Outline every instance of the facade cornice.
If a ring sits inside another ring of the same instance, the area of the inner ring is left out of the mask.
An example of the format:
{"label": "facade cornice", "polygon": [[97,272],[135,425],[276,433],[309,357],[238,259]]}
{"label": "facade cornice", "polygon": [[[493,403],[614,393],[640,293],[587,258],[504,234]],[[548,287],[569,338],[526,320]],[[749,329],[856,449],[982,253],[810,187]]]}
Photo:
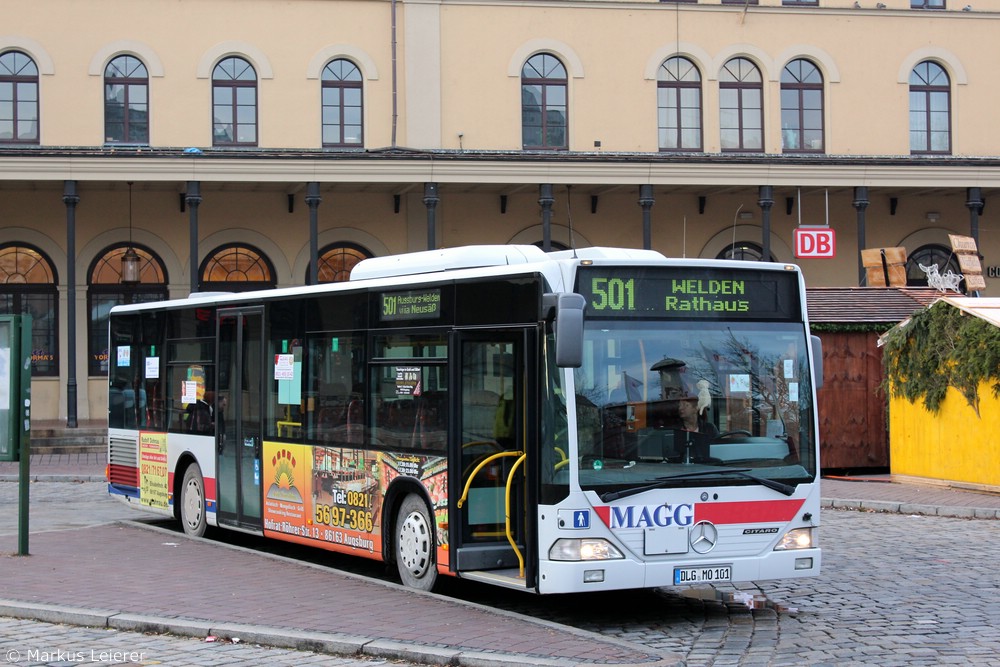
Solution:
{"label": "facade cornice", "polygon": [[133,180],[137,182],[190,181],[245,183],[325,182],[348,183],[396,183],[513,184],[536,183],[615,185],[693,185],[941,188],[970,187],[1000,188],[1000,158],[880,156],[876,157],[749,155],[703,155],[598,153],[561,153],[557,154],[394,150],[346,153],[281,151],[186,153],[180,150],[141,150],[131,154],[82,149],[39,149],[0,153],[0,179],[17,182],[78,180],[84,182]]}
{"label": "facade cornice", "polygon": [[989,18],[1000,19],[1000,12],[977,7],[972,11],[961,11],[961,3],[955,2],[955,9],[937,10],[912,9],[906,1],[895,0],[899,6],[878,7],[880,3],[873,0],[865,0],[860,7],[854,7],[854,0],[836,0],[834,5],[824,2],[817,6],[782,5],[781,0],[759,0],[758,5],[724,4],[716,0],[711,4],[704,2],[672,2],[667,0],[460,0],[404,0],[406,5],[467,6],[519,7],[574,9],[625,9],[632,11],[739,13],[746,16],[768,14],[846,15],[870,17],[874,15],[897,18],[903,17],[918,20],[946,18],[965,20],[976,18]]}

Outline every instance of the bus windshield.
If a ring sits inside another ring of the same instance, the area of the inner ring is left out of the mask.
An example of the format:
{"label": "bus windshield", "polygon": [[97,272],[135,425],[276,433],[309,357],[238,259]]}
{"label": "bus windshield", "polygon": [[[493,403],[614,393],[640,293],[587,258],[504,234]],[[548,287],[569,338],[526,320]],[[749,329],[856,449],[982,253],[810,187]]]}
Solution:
{"label": "bus windshield", "polygon": [[812,394],[805,326],[800,322],[617,320],[589,320],[585,328],[583,365],[576,372],[576,404],[579,435],[579,476],[581,487],[603,493],[653,482],[660,486],[720,484],[752,484],[771,479],[790,485],[812,481],[816,473]]}

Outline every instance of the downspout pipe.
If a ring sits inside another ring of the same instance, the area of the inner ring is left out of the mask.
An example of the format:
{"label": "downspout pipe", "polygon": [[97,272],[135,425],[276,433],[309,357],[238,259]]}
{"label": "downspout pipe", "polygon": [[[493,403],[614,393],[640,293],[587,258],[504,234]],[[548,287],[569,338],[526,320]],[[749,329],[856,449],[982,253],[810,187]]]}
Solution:
{"label": "downspout pipe", "polygon": [[397,120],[398,116],[397,99],[398,88],[397,67],[397,11],[396,13],[397,0],[391,0],[391,64],[392,108],[391,131],[391,148],[396,148],[397,144]]}

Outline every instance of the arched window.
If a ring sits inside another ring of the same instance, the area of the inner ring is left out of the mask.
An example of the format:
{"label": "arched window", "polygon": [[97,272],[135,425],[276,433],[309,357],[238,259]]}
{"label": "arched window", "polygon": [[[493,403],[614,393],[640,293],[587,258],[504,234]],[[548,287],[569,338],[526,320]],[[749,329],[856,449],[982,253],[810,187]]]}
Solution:
{"label": "arched window", "polygon": [[94,260],[90,267],[88,275],[88,371],[90,375],[107,375],[109,364],[108,335],[108,321],[110,309],[116,305],[160,301],[167,298],[167,276],[164,264],[150,249],[132,243],[131,247],[140,258],[138,284],[127,284],[122,282],[122,257],[130,246],[126,244],[112,246]]}
{"label": "arched window", "polygon": [[694,63],[684,57],[674,57],[665,61],[659,68],[657,97],[658,101],[658,132],[659,150],[664,151],[702,151],[702,98],[700,73]]}
{"label": "arched window", "polygon": [[910,153],[928,153],[947,154],[951,152],[950,133],[950,80],[944,69],[939,65],[931,61],[925,61],[918,64],[911,73],[909,82],[910,112]]}
{"label": "arched window", "polygon": [[213,146],[257,146],[257,81],[255,69],[244,59],[236,57],[227,57],[217,64],[213,72],[212,82],[213,92]]}
{"label": "arched window", "polygon": [[921,269],[920,265],[927,267],[937,265],[939,275],[945,275],[949,270],[956,274],[960,274],[960,268],[952,250],[946,246],[935,244],[928,244],[918,248],[908,256],[906,266],[907,286],[928,287],[927,273]]}
{"label": "arched window", "polygon": [[8,51],[0,54],[0,143],[14,143],[39,144],[39,78],[37,66],[29,56],[19,51]]}
{"label": "arched window", "polygon": [[[550,240],[550,248],[549,252],[553,252],[565,250],[569,250],[569,246],[563,243],[554,240]],[[544,250],[544,241],[536,241],[533,245],[539,248]]]}
{"label": "arched window", "polygon": [[564,150],[568,148],[568,128],[567,73],[564,66],[556,56],[546,53],[540,53],[528,59],[522,68],[521,79],[522,109],[522,143],[524,149],[560,149]]}
{"label": "arched window", "polygon": [[724,65],[719,75],[720,97],[720,131],[721,149],[725,152],[763,152],[763,130],[762,77],[758,68],[749,59],[738,57],[730,60]]}
{"label": "arched window", "polygon": [[201,291],[219,291],[240,292],[272,288],[276,286],[275,271],[269,259],[259,250],[248,245],[231,244],[217,248],[203,260],[199,271]]}
{"label": "arched window", "polygon": [[[370,252],[360,246],[348,243],[331,244],[320,251],[317,270],[317,279],[319,283],[346,282],[350,277],[350,272],[357,263],[373,256]],[[309,283],[309,271],[307,267],[306,276],[306,283]]]}
{"label": "arched window", "polygon": [[113,59],[105,68],[105,143],[149,144],[149,124],[148,73],[144,64],[136,57],[129,55],[122,55]]}
{"label": "arched window", "polygon": [[59,371],[58,354],[58,280],[52,262],[38,249],[25,244],[0,246],[0,315],[28,314],[32,315],[32,376],[57,376]]}
{"label": "arched window", "polygon": [[[741,260],[750,261],[764,261],[763,247],[759,244],[747,241],[738,241],[726,246],[725,249],[717,255],[717,259]],[[773,254],[766,261],[775,261]]]}
{"label": "arched window", "polygon": [[327,64],[322,73],[322,135],[323,147],[358,147],[363,145],[363,82],[361,72],[355,64],[345,59],[336,59]]}
{"label": "arched window", "polygon": [[798,59],[788,63],[784,69],[781,78],[781,98],[782,148],[784,152],[799,152],[820,153],[824,151],[824,129],[823,108],[824,98],[822,74],[810,60]]}

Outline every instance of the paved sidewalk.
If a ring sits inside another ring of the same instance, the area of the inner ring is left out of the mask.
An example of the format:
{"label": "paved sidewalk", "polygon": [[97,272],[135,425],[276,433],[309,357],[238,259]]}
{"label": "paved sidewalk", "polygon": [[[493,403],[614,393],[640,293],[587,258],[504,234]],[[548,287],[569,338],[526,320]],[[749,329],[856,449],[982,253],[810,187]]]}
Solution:
{"label": "paved sidewalk", "polygon": [[934,482],[924,481],[890,475],[847,477],[824,477],[821,481],[821,494],[824,507],[943,516],[988,519],[1000,519],[1000,493],[995,493],[957,488]]}
{"label": "paved sidewalk", "polygon": [[31,534],[31,556],[0,558],[0,570],[5,581],[17,583],[6,587],[0,602],[0,614],[51,622],[203,637],[238,638],[243,642],[337,654],[376,656],[437,664],[510,667],[526,664],[561,666],[582,665],[677,665],[680,658],[601,635],[340,572],[151,527],[120,522],[73,531],[55,531]]}
{"label": "paved sidewalk", "polygon": [[[526,664],[566,667],[573,665],[680,665],[680,657],[582,630],[317,567],[308,564],[133,523],[113,523],[72,530],[53,530],[31,534],[31,557],[0,557],[0,579],[9,583],[0,594],[0,615],[63,623],[203,637],[210,635],[280,647],[305,649],[343,655],[366,655],[428,663],[503,667]],[[1000,495],[912,483],[881,476],[855,479],[826,478],[821,482],[824,507],[1000,519]],[[36,481],[102,481],[106,459],[102,454],[33,455],[30,478]],[[17,480],[17,463],[0,463],[0,480]],[[16,541],[8,535],[0,544],[0,552],[13,553]]]}

